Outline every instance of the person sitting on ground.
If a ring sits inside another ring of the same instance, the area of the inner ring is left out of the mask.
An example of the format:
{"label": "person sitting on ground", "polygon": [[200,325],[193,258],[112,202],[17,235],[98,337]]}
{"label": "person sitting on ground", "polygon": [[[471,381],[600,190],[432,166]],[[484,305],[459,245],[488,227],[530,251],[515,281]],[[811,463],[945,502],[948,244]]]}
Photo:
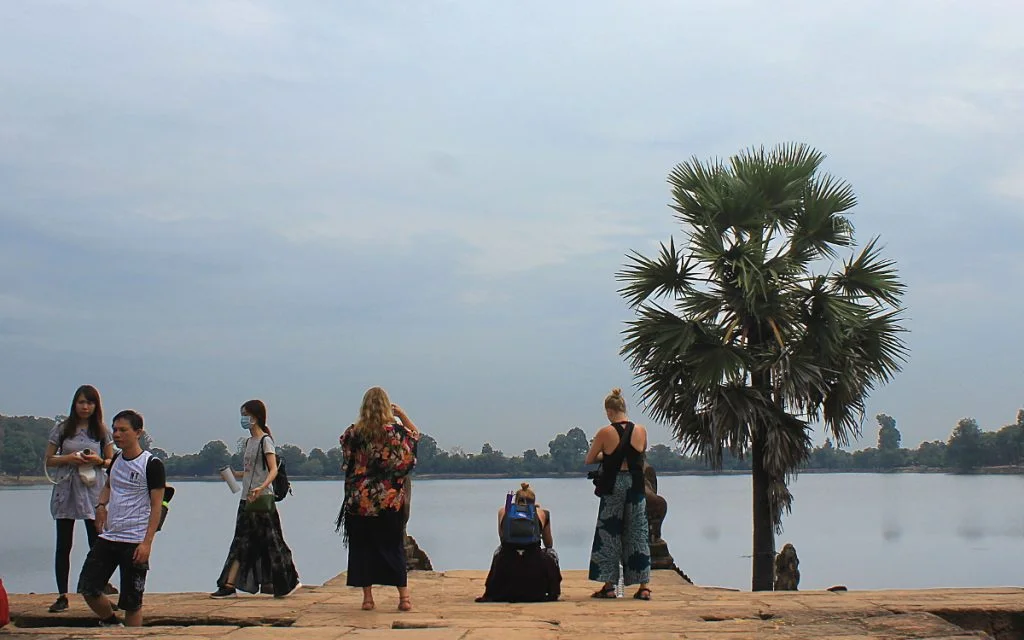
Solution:
{"label": "person sitting on ground", "polygon": [[519,490],[507,497],[505,507],[498,510],[498,530],[501,543],[494,555],[486,581],[484,595],[477,598],[476,602],[525,602],[556,601],[560,596],[561,577],[557,553],[553,548],[553,541],[550,512],[537,504],[535,493],[525,481]]}

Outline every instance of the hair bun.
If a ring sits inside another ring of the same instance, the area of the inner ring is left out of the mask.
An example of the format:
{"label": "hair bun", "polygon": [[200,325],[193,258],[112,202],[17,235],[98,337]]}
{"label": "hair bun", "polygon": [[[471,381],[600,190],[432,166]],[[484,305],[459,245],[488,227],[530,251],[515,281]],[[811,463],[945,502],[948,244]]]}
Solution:
{"label": "hair bun", "polygon": [[522,482],[521,485],[521,489],[524,490],[524,491],[529,489],[530,487],[529,483],[525,482]]}
{"label": "hair bun", "polygon": [[612,389],[611,394],[611,395],[616,396],[621,396],[622,394],[622,389],[617,387]]}

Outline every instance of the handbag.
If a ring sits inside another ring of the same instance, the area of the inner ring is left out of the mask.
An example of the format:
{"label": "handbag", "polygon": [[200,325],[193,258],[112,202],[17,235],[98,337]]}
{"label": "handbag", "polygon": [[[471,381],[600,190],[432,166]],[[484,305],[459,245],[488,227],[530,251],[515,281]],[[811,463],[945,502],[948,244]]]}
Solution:
{"label": "handbag", "polygon": [[275,500],[275,496],[272,494],[263,494],[251,501],[247,501],[243,511],[250,513],[268,513],[272,512],[276,509]]}

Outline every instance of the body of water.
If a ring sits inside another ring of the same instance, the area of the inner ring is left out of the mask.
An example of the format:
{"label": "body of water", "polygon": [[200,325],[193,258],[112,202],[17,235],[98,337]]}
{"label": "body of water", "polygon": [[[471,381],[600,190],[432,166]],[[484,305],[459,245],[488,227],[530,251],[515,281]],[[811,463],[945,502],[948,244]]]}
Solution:
{"label": "body of water", "polygon": [[[804,474],[791,486],[796,501],[776,546],[792,541],[801,559],[801,589],[821,589],[838,583],[856,589],[1021,585],[1024,580],[1024,477],[1004,475],[959,476],[924,474]],[[678,476],[659,478],[659,491],[670,505],[662,533],[676,562],[697,584],[749,589],[751,541],[750,479],[746,476]],[[148,591],[213,591],[232,536],[237,499],[223,483],[178,481],[169,519],[154,543]],[[415,480],[412,517],[409,530],[439,569],[487,569],[497,541],[496,513],[507,491],[519,486],[514,479]],[[53,592],[54,523],[49,515],[49,486],[0,489],[0,576],[10,592]],[[347,553],[333,527],[342,491],[342,482],[296,482],[293,495],[279,505],[285,533],[304,584],[319,584],[345,570]],[[564,569],[587,569],[598,501],[589,482],[582,478],[532,480],[541,505],[551,510],[555,543]],[[76,529],[71,581],[73,587],[87,549],[84,527]]]}

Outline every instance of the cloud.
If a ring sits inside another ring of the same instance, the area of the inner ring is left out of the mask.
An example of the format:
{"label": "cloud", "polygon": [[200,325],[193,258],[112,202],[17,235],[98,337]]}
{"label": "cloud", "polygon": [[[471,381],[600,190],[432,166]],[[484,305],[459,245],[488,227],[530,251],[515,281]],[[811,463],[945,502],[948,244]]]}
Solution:
{"label": "cloud", "polygon": [[[96,381],[115,405],[139,406],[159,425],[166,446],[187,450],[214,436],[243,399],[262,394],[299,444],[322,446],[371,383],[394,388],[444,445],[476,450],[485,439],[510,453],[537,446],[569,426],[603,420],[598,402],[611,386],[629,387],[629,373],[618,354],[626,311],[613,278],[630,249],[649,251],[681,230],[667,208],[667,171],[684,159],[728,155],[751,145],[806,140],[829,154],[827,169],[853,182],[862,203],[853,217],[862,238],[880,234],[910,286],[912,361],[894,384],[878,392],[869,411],[896,415],[906,442],[943,436],[966,410],[987,427],[1013,415],[1020,394],[1006,383],[1019,373],[1010,355],[1024,344],[1005,324],[1024,311],[1011,286],[1019,279],[1021,222],[1024,65],[1017,26],[1024,13],[1017,5],[871,1],[864,3],[652,2],[629,8],[607,1],[489,6],[461,0],[423,4],[279,4],[240,1],[178,6],[103,0],[85,5],[45,1],[0,5],[0,82],[6,90],[0,109],[0,335],[5,357],[0,373],[0,411],[52,414],[66,409],[68,392],[84,380]],[[536,410],[527,425],[517,411],[524,402]]]}

